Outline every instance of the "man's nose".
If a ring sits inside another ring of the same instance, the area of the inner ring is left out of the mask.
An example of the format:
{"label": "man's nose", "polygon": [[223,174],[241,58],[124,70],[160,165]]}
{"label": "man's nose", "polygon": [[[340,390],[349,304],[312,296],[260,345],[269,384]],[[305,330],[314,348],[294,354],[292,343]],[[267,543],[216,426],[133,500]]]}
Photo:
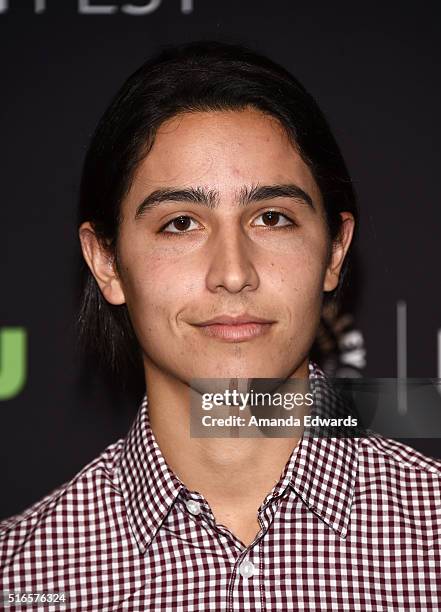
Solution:
{"label": "man's nose", "polygon": [[240,226],[232,228],[230,223],[229,227],[225,227],[218,231],[212,238],[206,282],[209,290],[215,292],[224,289],[231,293],[238,293],[244,289],[253,290],[259,286],[259,277],[253,259],[253,244],[244,231]]}

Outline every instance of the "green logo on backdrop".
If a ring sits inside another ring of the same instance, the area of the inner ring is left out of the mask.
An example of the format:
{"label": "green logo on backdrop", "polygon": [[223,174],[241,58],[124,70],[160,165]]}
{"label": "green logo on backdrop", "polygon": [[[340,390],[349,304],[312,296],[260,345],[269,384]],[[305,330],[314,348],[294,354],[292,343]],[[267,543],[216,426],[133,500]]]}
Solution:
{"label": "green logo on backdrop", "polygon": [[21,327],[4,327],[0,329],[0,400],[7,400],[12,398],[19,394],[23,388],[26,381],[27,369],[27,336],[26,329]]}

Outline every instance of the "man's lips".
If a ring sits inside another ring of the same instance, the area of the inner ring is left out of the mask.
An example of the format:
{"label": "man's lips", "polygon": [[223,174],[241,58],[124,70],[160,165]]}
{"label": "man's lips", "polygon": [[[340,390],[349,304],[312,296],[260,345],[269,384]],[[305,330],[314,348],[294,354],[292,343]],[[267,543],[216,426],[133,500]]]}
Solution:
{"label": "man's lips", "polygon": [[273,323],[275,321],[255,316],[249,313],[243,313],[239,315],[230,315],[224,314],[218,315],[210,319],[195,323],[195,325],[200,326],[213,325],[217,324],[222,325],[240,325],[250,323]]}
{"label": "man's lips", "polygon": [[275,322],[245,313],[239,316],[221,315],[199,323],[193,324],[197,327],[207,336],[214,337],[225,341],[234,342],[244,341],[266,334]]}

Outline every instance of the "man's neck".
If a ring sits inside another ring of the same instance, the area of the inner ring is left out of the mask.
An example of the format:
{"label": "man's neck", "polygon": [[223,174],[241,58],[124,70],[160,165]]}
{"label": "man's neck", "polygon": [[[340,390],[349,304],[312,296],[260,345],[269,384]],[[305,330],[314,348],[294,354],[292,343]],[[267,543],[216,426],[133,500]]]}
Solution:
{"label": "man's neck", "polygon": [[[208,502],[218,523],[224,524],[244,540],[250,540],[257,527],[257,511],[266,496],[278,481],[293,450],[299,441],[299,437],[200,438],[190,437],[190,389],[156,369],[149,368],[147,378],[147,388],[150,424],[157,443],[168,465],[189,490],[199,492]],[[298,378],[308,378],[308,360],[292,376]],[[247,528],[246,524],[254,520]]]}

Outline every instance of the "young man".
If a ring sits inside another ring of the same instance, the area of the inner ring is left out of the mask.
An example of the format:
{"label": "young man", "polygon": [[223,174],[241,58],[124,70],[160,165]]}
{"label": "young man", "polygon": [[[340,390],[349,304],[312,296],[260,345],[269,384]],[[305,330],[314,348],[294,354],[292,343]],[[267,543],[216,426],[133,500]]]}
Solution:
{"label": "young man", "polygon": [[111,445],[73,479],[24,512],[1,523],[0,548],[2,588],[9,591],[63,593],[69,610],[438,610],[441,606],[439,527],[441,463],[382,436],[358,437],[191,437],[190,432],[190,391],[196,379],[270,379],[314,381],[324,375],[308,356],[316,334],[324,299],[332,298],[341,285],[357,217],[353,188],[340,152],[316,103],[298,82],[281,67],[247,50],[227,45],[206,43],[175,48],[146,63],[125,83],[100,122],[87,154],[82,182],[79,234],[86,267],[80,324],[84,338],[106,355],[118,376],[126,370],[142,374],[147,392],[127,438]]}

